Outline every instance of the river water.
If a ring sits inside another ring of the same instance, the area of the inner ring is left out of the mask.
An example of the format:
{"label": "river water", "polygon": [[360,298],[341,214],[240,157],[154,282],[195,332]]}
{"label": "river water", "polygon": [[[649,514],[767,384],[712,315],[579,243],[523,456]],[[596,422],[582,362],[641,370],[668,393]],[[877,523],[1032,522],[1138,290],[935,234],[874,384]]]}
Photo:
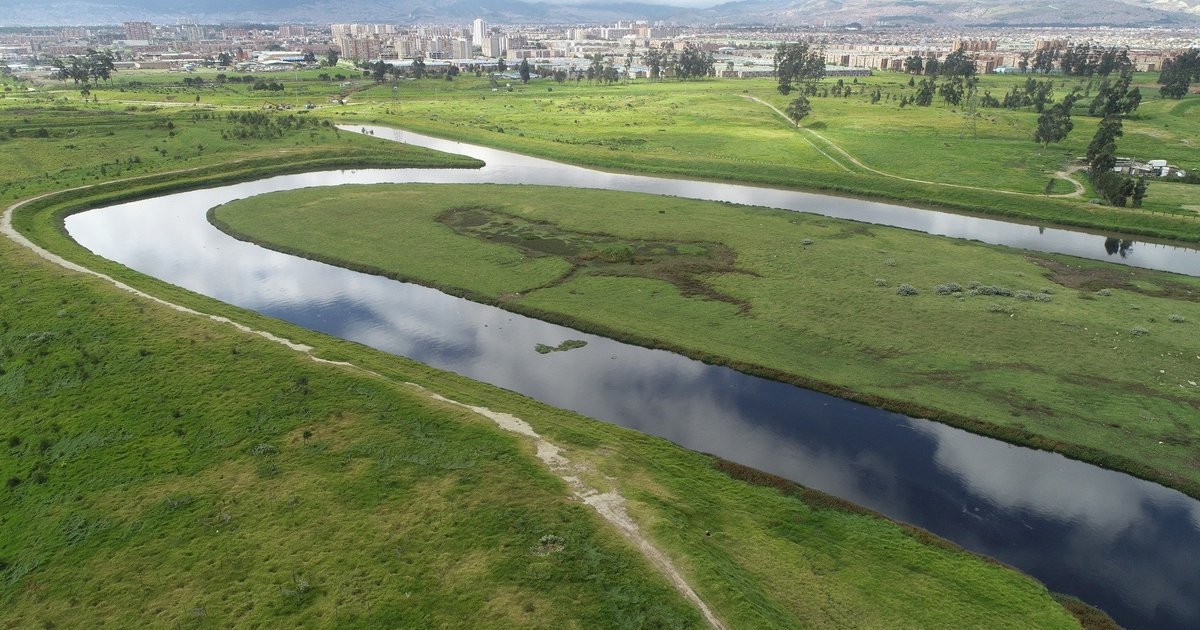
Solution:
{"label": "river water", "polygon": [[[375,134],[478,157],[489,164],[482,170],[380,170],[338,171],[287,176],[123,204],[68,217],[67,228],[73,238],[92,251],[147,274],[211,297],[519,392],[554,405],[651,434],[791,479],[929,530],[967,548],[1020,568],[1057,591],[1071,594],[1103,609],[1130,629],[1200,629],[1200,503],[1176,491],[1050,453],[1021,448],[920,419],[915,419],[697,362],[675,354],[628,345],[442,294],[438,291],[305,260],[232,239],[206,223],[205,212],[215,205],[265,192],[350,183],[475,182],[550,184],[640,191],[806,210],[930,231],[1105,259],[1105,237],[1025,226],[850,199],[732,185],[610,174],[374,127]],[[1183,248],[1147,248],[1127,248],[1122,262],[1200,275],[1196,251]],[[539,356],[533,349],[536,343],[556,345],[565,339],[584,339],[587,347]]]}

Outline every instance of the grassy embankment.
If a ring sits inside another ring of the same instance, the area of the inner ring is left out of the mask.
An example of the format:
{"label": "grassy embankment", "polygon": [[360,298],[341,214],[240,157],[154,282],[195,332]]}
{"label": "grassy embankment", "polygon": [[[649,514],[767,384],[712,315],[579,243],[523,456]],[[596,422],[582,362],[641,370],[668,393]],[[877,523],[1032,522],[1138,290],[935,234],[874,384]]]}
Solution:
{"label": "grassy embankment", "polygon": [[[971,212],[998,214],[1029,222],[1064,225],[1167,239],[1200,241],[1200,187],[1155,180],[1143,209],[1112,208],[1088,203],[1096,195],[1089,189],[1079,198],[1045,197],[1048,183],[1053,194],[1071,193],[1075,187],[1057,174],[1085,152],[1098,120],[1085,114],[1098,82],[1055,76],[1057,99],[1076,87],[1087,95],[1075,106],[1075,129],[1065,142],[1044,148],[1031,141],[1038,114],[1029,108],[1017,110],[980,108],[975,134],[963,136],[963,109],[936,100],[932,107],[899,107],[900,97],[914,94],[907,74],[891,73],[843,81],[851,96],[813,98],[814,111],[799,132],[765,106],[744,97],[755,96],[782,108],[787,104],[769,79],[591,85],[540,80],[494,91],[489,79],[464,76],[449,82],[439,79],[374,82],[355,69],[343,66],[333,69],[249,75],[214,68],[186,74],[159,71],[119,72],[110,84],[93,86],[90,97],[100,102],[83,104],[77,87],[68,82],[43,81],[43,89],[29,95],[16,90],[4,102],[37,102],[84,109],[125,108],[185,111],[207,107],[255,109],[284,104],[294,113],[333,120],[370,121],[601,168],[767,184],[873,197]],[[1145,159],[1162,158],[1196,171],[1194,139],[1200,135],[1200,97],[1190,96],[1180,101],[1159,99],[1153,73],[1135,78],[1146,100],[1125,125],[1119,153]],[[999,97],[1026,77],[981,76],[980,91]],[[283,91],[255,90],[241,76],[281,83]],[[819,88],[831,91],[839,79],[822,80]],[[872,105],[869,95],[878,87],[883,99]],[[1072,177],[1088,185],[1083,172]]]}
{"label": "grassy embankment", "polygon": [[[1074,191],[1072,184],[1054,175],[1085,153],[1098,121],[1086,115],[1087,98],[1076,107],[1074,130],[1067,141],[1044,148],[1032,141],[1038,114],[1031,110],[979,109],[976,137],[959,138],[964,126],[961,108],[942,105],[899,108],[900,96],[913,96],[907,74],[885,73],[862,80],[850,98],[813,98],[813,113],[798,131],[767,107],[744,97],[755,96],[784,109],[788,99],[777,94],[770,80],[724,80],[597,86],[537,82],[492,93],[488,84],[472,80],[404,82],[396,97],[388,84],[363,91],[354,105],[339,109],[341,118],[395,125],[416,131],[601,168],[822,190],[1011,217],[1019,220],[1192,241],[1200,240],[1200,221],[1194,207],[1200,203],[1200,187],[1154,181],[1143,209],[1115,208],[1088,203],[1096,195],[1089,190],[1077,198],[1052,198],[1042,194],[1051,178],[1056,194]],[[1195,157],[1195,138],[1200,136],[1200,96],[1178,101],[1158,99],[1150,75],[1139,75],[1146,101],[1127,123],[1118,147],[1121,155],[1166,159],[1194,170],[1200,167]],[[998,96],[1023,79],[992,76],[982,78],[981,89]],[[871,105],[869,94],[877,86],[895,99]],[[1059,97],[1082,82],[1068,78],[1066,87],[1055,87]],[[858,166],[834,147],[843,148],[865,166]],[[1024,193],[1013,195],[963,186]],[[830,88],[837,80],[825,79],[822,87]],[[1084,172],[1073,176],[1087,185]]]}
{"label": "grassy embankment", "polygon": [[[650,346],[670,348],[700,358],[1069,455],[1156,480],[1200,497],[1200,385],[1200,337],[1192,332],[1200,318],[1200,280],[1102,263],[1048,256],[795,213],[621,193],[533,187],[407,186],[361,187],[353,186],[278,193],[235,202],[214,211],[215,219],[227,229],[276,248],[426,284],[533,315]],[[939,296],[935,285],[957,283],[962,292]],[[897,295],[901,283],[917,288],[917,296]]]}
{"label": "grassy embankment", "polygon": [[[1034,581],[913,532],[793,486],[761,487],[733,479],[755,475],[658,440],[546,407],[528,399],[221,304],[154,281],[90,255],[66,239],[56,224],[62,213],[97,201],[81,192],[33,204],[17,220],[33,238],[69,257],[165,298],[315,346],[321,356],[360,364],[383,378],[313,361],[261,338],[127,294],[98,279],[66,272],[1,238],[0,329],[0,493],[0,623],[16,626],[381,626],[675,627],[697,625],[699,618],[650,566],[534,459],[531,444],[403,383],[418,383],[447,397],[517,414],[594,471],[587,480],[622,491],[646,533],[678,563],[699,593],[731,627],[857,625],[861,627],[1073,627],[1076,622]],[[105,180],[122,176],[209,165],[194,173],[96,187],[103,200],[151,193],[153,187],[187,187],[274,170],[367,163],[444,164],[448,159],[363,138],[338,138],[331,130],[290,130],[275,139],[217,142],[222,126],[176,120],[175,133],[139,112],[77,115],[47,138],[24,137],[25,125],[50,125],[63,116],[26,106],[0,115],[18,134],[4,145],[9,164],[0,196],[5,204],[36,192]],[[193,157],[170,143],[190,133],[208,133],[212,143]],[[93,129],[90,122],[120,115],[121,123]]]}

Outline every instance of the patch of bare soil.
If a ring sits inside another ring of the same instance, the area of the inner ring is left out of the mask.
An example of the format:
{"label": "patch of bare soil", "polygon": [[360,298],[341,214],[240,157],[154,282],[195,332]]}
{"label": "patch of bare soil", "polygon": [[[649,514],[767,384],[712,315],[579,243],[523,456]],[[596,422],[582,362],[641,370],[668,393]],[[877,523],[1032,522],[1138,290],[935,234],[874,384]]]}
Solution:
{"label": "patch of bare soil", "polygon": [[[1077,267],[1056,261],[1029,256],[1029,260],[1049,271],[1048,279],[1062,286],[1082,291],[1093,292],[1103,289],[1120,289],[1152,297],[1157,297],[1192,302],[1200,302],[1200,290],[1189,284],[1164,279],[1156,273],[1154,278],[1144,270],[1130,267],[1121,268]],[[1139,280],[1157,287],[1152,289],[1137,285]]]}

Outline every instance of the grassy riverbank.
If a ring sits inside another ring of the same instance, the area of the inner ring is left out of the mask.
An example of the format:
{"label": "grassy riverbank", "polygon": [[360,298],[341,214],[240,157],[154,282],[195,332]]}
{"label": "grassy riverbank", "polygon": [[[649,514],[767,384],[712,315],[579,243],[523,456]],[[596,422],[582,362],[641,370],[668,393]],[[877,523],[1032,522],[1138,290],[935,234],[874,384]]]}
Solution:
{"label": "grassy riverbank", "polygon": [[[102,280],[63,270],[0,238],[0,402],[0,625],[20,627],[114,626],[239,627],[519,626],[524,627],[695,627],[702,623],[698,614],[646,560],[536,459],[532,443],[429,393],[518,415],[588,470],[586,482],[625,495],[629,511],[728,627],[746,627],[1071,628],[1079,624],[1042,586],[1024,576],[813,492],[747,484],[749,473],[655,439],[540,405],[520,396],[247,312],[163,284],[87,253],[61,234],[58,220],[73,207],[311,166],[352,166],[356,152],[337,149],[348,141],[366,163],[451,164],[455,159],[330,133],[321,143],[269,157],[283,149],[267,138],[180,166],[171,159],[135,162],[120,174],[155,177],[110,184],[29,205],[15,223],[52,250],[164,298],[308,344],[323,358],[352,362],[379,375],[314,361],[262,337],[129,294]],[[3,203],[32,192],[111,179],[98,162],[4,179]],[[147,131],[129,134],[127,149],[146,154],[161,138]],[[156,173],[193,165],[199,170],[167,177]],[[31,160],[44,147],[23,148]]]}
{"label": "grassy riverbank", "polygon": [[[1031,141],[1038,114],[1030,110],[980,109],[974,134],[964,134],[963,111],[939,102],[930,107],[899,107],[899,98],[913,96],[907,74],[883,73],[854,82],[852,97],[813,99],[813,112],[799,131],[757,98],[784,110],[788,100],[778,95],[771,80],[676,82],[602,86],[538,83],[493,92],[484,82],[406,82],[395,97],[388,86],[365,90],[354,104],[339,112],[340,118],[394,125],[435,135],[599,168],[814,189],[1017,218],[1024,221],[1082,227],[1192,241],[1200,240],[1200,219],[1192,206],[1200,203],[1200,186],[1184,186],[1191,203],[1181,203],[1175,190],[1158,196],[1154,181],[1143,209],[1116,208],[1089,203],[1096,195],[1088,188],[1078,197],[1042,195],[1051,179],[1058,194],[1075,189],[1062,175],[1076,157],[1084,154],[1098,121],[1086,116],[1086,102],[1077,107],[1074,131],[1064,143],[1043,147]],[[1179,101],[1158,99],[1151,86],[1152,76],[1142,74],[1144,101],[1119,143],[1121,155],[1156,155],[1195,171],[1194,138],[1200,135],[1200,108],[1190,107],[1199,96]],[[1000,95],[1025,78],[982,76],[980,90]],[[1086,88],[1086,82],[1064,80],[1055,93]],[[895,99],[872,104],[869,96],[876,88]],[[1089,187],[1084,172],[1072,176]],[[827,78],[821,85],[830,89],[837,80]]]}
{"label": "grassy riverbank", "polygon": [[[217,208],[213,217],[226,229],[279,249],[443,288],[450,292],[646,345],[675,349],[696,357],[934,419],[1017,442],[1055,450],[1200,494],[1200,463],[1194,456],[1200,440],[1200,337],[1189,332],[1200,320],[1200,282],[1188,277],[1018,251],[796,213],[621,193],[533,187],[426,185],[311,189],[256,197]],[[897,294],[909,284],[915,295]]]}

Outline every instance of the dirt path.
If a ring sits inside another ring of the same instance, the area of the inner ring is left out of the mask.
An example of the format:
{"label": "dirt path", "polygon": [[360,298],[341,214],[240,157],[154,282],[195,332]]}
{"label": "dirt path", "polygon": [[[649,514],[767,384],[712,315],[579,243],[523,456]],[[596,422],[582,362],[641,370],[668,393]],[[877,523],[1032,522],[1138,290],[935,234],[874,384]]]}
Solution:
{"label": "dirt path", "polygon": [[712,628],[722,630],[726,628],[690,586],[671,560],[642,534],[639,527],[626,511],[624,497],[615,490],[602,492],[587,485],[580,477],[588,470],[583,466],[572,462],[562,454],[562,450],[536,433],[528,423],[512,415],[495,411],[482,407],[471,406],[430,393],[432,398],[468,409],[490,419],[503,429],[529,438],[534,442],[538,458],[570,487],[575,496],[594,509],[607,521],[618,529],[624,537],[639,549],[672,583],[681,594],[698,607]]}
{"label": "dirt path", "polygon": [[[666,576],[680,593],[700,610],[710,627],[716,630],[726,630],[722,623],[688,583],[673,562],[645,536],[625,508],[625,499],[617,490],[600,491],[587,485],[580,476],[587,471],[582,465],[574,464],[562,454],[562,449],[541,437],[528,423],[512,415],[447,399],[418,385],[405,383],[438,401],[466,408],[491,420],[503,429],[531,439],[535,445],[537,457],[555,474],[565,482],[576,497],[594,509],[629,541],[662,573]],[[204,317],[216,322],[230,325],[245,333],[257,335],[295,351],[303,353],[314,362],[340,367],[388,381],[392,380],[378,373],[347,362],[330,361],[313,355],[311,346],[294,342],[265,331],[254,329],[225,317],[208,314],[162,299],[130,286],[110,276],[84,267],[40,247],[18,232],[11,223],[15,211],[26,204],[63,192],[95,187],[91,184],[62,191],[49,192],[11,204],[0,217],[0,233],[43,259],[69,270],[99,278],[125,291],[182,313]]]}
{"label": "dirt path", "polygon": [[[1081,184],[1062,172],[1054,173],[1054,176],[1070,181],[1076,188],[1075,192],[1062,194],[1048,195],[975,186],[932,181],[906,177],[882,171],[866,165],[840,146],[814,130],[803,127],[793,121],[782,111],[770,103],[756,97],[747,95],[741,95],[742,97],[759,103],[771,109],[775,112],[789,124],[819,139],[856,166],[872,173],[885,177],[915,183],[1011,195],[1033,197],[1055,197],[1059,198],[1080,197],[1085,189]],[[822,151],[824,156],[834,159]]]}

